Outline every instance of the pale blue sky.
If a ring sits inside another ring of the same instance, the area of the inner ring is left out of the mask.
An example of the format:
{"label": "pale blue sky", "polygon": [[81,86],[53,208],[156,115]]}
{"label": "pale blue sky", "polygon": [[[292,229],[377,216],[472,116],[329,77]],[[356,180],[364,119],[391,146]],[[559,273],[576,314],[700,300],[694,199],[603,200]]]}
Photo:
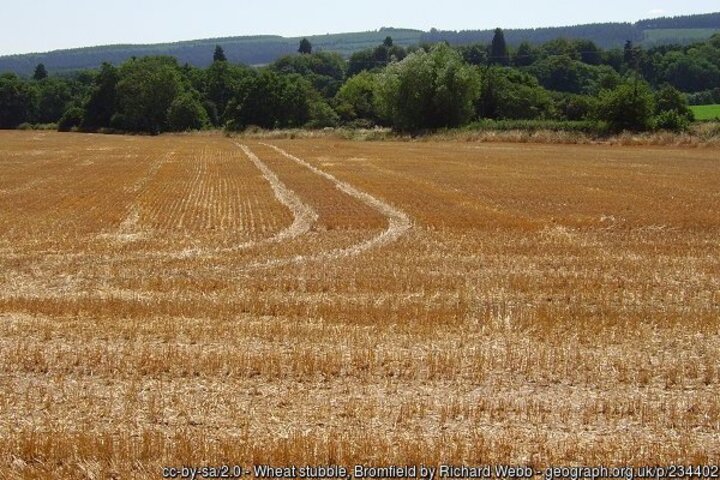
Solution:
{"label": "pale blue sky", "polygon": [[0,54],[36,52],[56,49],[120,43],[151,43],[228,36],[259,34],[277,34],[289,36],[372,30],[385,26],[404,27],[427,30],[432,27],[455,30],[472,29],[553,26],[606,21],[632,21],[653,16],[706,13],[720,10],[720,2],[716,0],[546,0],[487,1],[433,0],[360,0],[349,2],[326,0],[265,0],[261,1],[225,0],[24,0],[0,0]]}

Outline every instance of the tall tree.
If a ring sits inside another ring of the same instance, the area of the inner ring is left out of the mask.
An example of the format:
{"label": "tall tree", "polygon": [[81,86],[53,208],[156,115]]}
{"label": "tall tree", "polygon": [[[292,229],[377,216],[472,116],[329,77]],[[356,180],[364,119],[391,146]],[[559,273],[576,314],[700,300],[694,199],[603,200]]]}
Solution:
{"label": "tall tree", "polygon": [[89,129],[93,129],[109,127],[112,116],[116,113],[117,105],[117,86],[119,79],[119,74],[117,69],[112,65],[108,63],[103,63],[100,72],[96,78],[94,87],[91,94],[84,106],[84,113],[82,126]]}
{"label": "tall tree", "polygon": [[630,68],[636,68],[637,64],[637,50],[631,40],[627,40],[625,44],[623,54],[623,58],[626,65]]}
{"label": "tall tree", "polygon": [[302,54],[311,54],[312,52],[312,45],[308,39],[304,38],[303,38],[300,43],[299,47],[298,52]]}
{"label": "tall tree", "polygon": [[223,49],[220,45],[216,45],[213,57],[213,62],[227,61],[227,59]]}
{"label": "tall tree", "polygon": [[33,76],[33,79],[39,81],[44,79],[48,77],[48,73],[44,64],[40,63],[36,66]]}
{"label": "tall tree", "polygon": [[0,77],[0,129],[9,128],[15,128],[20,124],[29,120],[32,106],[32,93],[28,85],[13,74],[2,74]]}
{"label": "tall tree", "polygon": [[498,27],[495,31],[491,46],[491,52],[490,57],[491,63],[505,66],[509,65],[510,60],[503,30]]}
{"label": "tall tree", "polygon": [[393,46],[393,40],[391,36],[388,36],[384,39],[383,44],[384,46],[389,48]]}

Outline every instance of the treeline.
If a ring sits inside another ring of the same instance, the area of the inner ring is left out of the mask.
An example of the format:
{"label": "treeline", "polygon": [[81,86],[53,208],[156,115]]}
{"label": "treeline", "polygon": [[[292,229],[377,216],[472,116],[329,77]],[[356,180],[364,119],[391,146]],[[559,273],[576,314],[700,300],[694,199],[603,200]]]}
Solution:
{"label": "treeline", "polygon": [[[90,47],[31,54],[0,56],[0,72],[11,72],[21,75],[32,75],[37,64],[42,63],[49,71],[57,73],[97,68],[104,62],[118,66],[133,58],[162,55],[175,57],[179,63],[205,68],[210,66],[212,58],[207,54],[217,45],[221,46],[230,62],[251,65],[265,65],[273,62],[283,56],[296,52],[300,38],[290,38],[273,35],[260,35],[187,41],[163,44],[137,45],[118,45]],[[317,50],[332,51],[347,57],[356,51],[376,45],[389,35],[399,44],[407,46],[419,43],[422,32],[418,30],[384,28],[377,31],[333,34],[308,37]]]}
{"label": "treeline", "polygon": [[585,122],[598,128],[643,130],[655,128],[684,129],[691,120],[687,93],[694,99],[713,96],[720,82],[720,35],[697,45],[643,49],[628,41],[623,49],[603,49],[591,42],[558,39],[536,46],[524,42],[516,48],[509,47],[501,30],[496,31],[491,43],[457,47],[444,44],[406,48],[396,45],[389,35],[380,45],[353,54],[348,61],[337,53],[315,52],[310,41],[302,40],[298,53],[283,57],[266,67],[252,68],[229,61],[223,49],[217,46],[208,69],[179,64],[175,58],[164,56],[131,59],[118,67],[106,63],[98,71],[84,71],[68,77],[49,77],[41,64],[29,80],[10,74],[0,75],[0,128],[27,128],[31,124],[56,124],[60,130],[144,132],[152,133],[217,128],[240,130],[253,126],[271,129],[293,127],[321,128],[345,125],[353,127],[389,126],[397,130],[414,131],[462,126],[477,120],[544,120],[550,122]]}
{"label": "treeline", "polygon": [[659,29],[681,29],[720,28],[720,12],[715,13],[699,14],[688,16],[663,17],[652,19],[642,20],[634,24],[639,28],[644,30]]}
{"label": "treeline", "polygon": [[[37,64],[42,63],[52,72],[65,72],[99,67],[103,61],[117,66],[134,57],[165,55],[176,57],[179,63],[205,68],[211,64],[207,52],[217,44],[223,48],[230,62],[252,65],[265,65],[295,51],[300,38],[289,38],[273,35],[261,35],[185,41],[172,43],[143,45],[118,45],[90,47],[31,54],[0,56],[0,72],[12,72],[22,75],[30,75]],[[504,31],[509,45],[516,46],[524,42],[538,45],[560,37],[581,40],[588,40],[603,48],[621,47],[628,40],[638,44],[653,45],[678,43],[686,44],[707,39],[712,28],[720,31],[720,13],[705,14],[646,20],[635,23],[604,23],[546,28],[512,29]],[[407,29],[383,28],[377,31],[330,34],[307,37],[317,49],[339,53],[347,58],[351,54],[380,43],[385,36],[392,36],[396,44],[406,46],[427,43],[447,42],[453,45],[468,45],[476,43],[489,43],[494,35],[494,30],[444,31],[433,29],[429,32]]]}
{"label": "treeline", "polygon": [[[505,31],[506,42],[510,45],[518,45],[524,42],[537,45],[559,38],[585,39],[593,42],[599,46],[606,48],[618,47],[628,40],[638,43],[642,42],[644,38],[643,30],[630,23],[600,23],[593,24],[558,27],[519,29],[511,29]],[[494,30],[479,30],[445,31],[435,29],[421,35],[421,41],[427,43],[447,42],[452,45],[468,45],[476,43],[489,43],[494,35]]]}
{"label": "treeline", "polygon": [[[662,43],[666,44],[685,43],[688,34],[687,30],[704,29],[720,29],[720,12],[713,13],[642,20],[635,23],[603,23],[556,27],[505,30],[505,36],[508,44],[516,46],[524,42],[537,45],[559,38],[568,38],[591,41],[602,48],[611,48],[621,46],[627,41],[638,43],[649,41],[647,31],[665,29],[662,41],[652,40],[652,43]],[[421,41],[428,43],[448,42],[452,45],[466,45],[474,43],[490,43],[495,31],[489,30],[442,31],[434,29],[422,35]]]}

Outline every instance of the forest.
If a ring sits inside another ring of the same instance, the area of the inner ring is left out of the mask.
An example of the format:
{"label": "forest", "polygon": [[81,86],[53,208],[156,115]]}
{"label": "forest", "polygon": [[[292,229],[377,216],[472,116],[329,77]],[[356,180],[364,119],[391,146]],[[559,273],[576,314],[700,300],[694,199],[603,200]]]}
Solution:
{"label": "forest", "polygon": [[491,42],[456,47],[445,42],[404,47],[396,44],[390,34],[379,45],[353,53],[347,60],[341,54],[315,50],[311,41],[303,38],[295,52],[261,68],[231,62],[220,45],[206,53],[211,63],[206,69],[180,63],[170,55],[133,58],[116,67],[106,62],[101,68],[51,76],[44,65],[38,64],[30,79],[7,73],[0,76],[0,128],[57,128],[61,130],[156,133],[219,128],[236,131],[252,126],[268,129],[297,127],[316,128],[345,126],[357,128],[384,126],[408,133],[465,126],[485,120],[527,120],[564,123],[567,127],[597,131],[686,129],[693,118],[689,105],[720,101],[720,33],[706,41],[684,46],[677,45],[646,48],[627,40],[623,48],[604,49],[589,40],[555,39],[535,46],[527,41],[512,47],[501,29],[496,29]]}

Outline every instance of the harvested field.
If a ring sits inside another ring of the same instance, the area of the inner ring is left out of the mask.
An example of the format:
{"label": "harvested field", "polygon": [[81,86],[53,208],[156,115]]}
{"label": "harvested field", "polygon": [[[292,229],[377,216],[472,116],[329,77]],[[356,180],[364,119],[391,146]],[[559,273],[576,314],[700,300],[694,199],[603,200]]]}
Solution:
{"label": "harvested field", "polygon": [[354,142],[331,139],[259,140],[213,136],[131,137],[0,131],[0,478],[161,478],[161,466],[233,464],[423,464],[621,465],[717,463],[720,458],[720,152],[716,149],[441,142]]}

